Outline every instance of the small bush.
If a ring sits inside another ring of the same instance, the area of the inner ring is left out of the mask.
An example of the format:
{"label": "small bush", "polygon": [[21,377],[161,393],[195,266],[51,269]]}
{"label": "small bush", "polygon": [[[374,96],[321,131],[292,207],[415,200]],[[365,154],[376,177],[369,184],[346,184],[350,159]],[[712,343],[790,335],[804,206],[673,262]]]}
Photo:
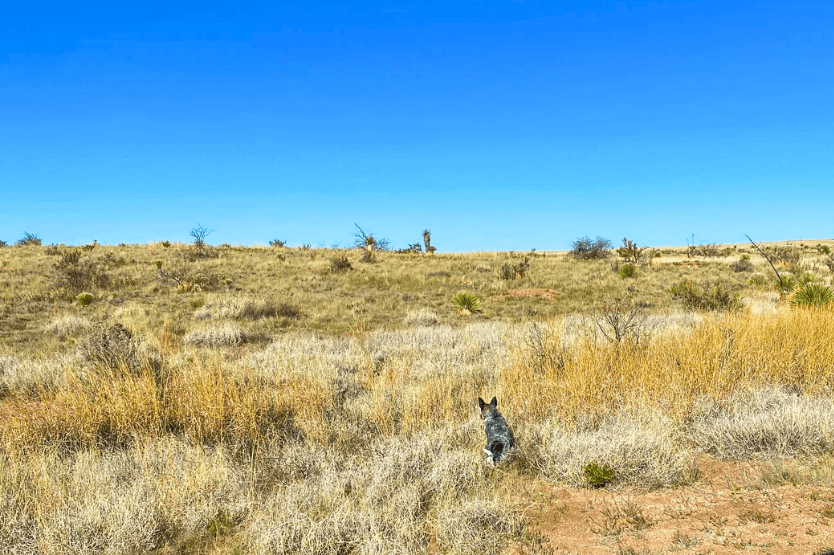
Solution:
{"label": "small bush", "polygon": [[624,264],[619,270],[619,275],[623,278],[634,278],[636,273],[636,268],[634,264],[628,263],[630,264]]}
{"label": "small bush", "polygon": [[365,249],[366,251],[377,250],[385,251],[389,250],[390,244],[387,239],[376,237],[373,232],[366,232],[356,224],[357,231],[355,235],[355,239],[354,246],[358,248]]}
{"label": "small bush", "polygon": [[79,348],[79,354],[82,360],[97,367],[112,371],[117,370],[127,370],[134,374],[139,374],[144,369],[149,368],[157,375],[161,366],[155,353],[142,348],[131,332],[120,324],[110,326],[96,326],[91,332]]}
{"label": "small bush", "polygon": [[695,310],[725,310],[730,311],[739,309],[743,306],[739,294],[730,292],[723,284],[717,284],[713,286],[706,285],[702,287],[696,287],[693,283],[688,280],[682,280],[671,287],[670,292],[674,298],[682,299],[687,308]]}
{"label": "small bush", "polygon": [[799,264],[801,253],[800,249],[789,246],[770,246],[763,249],[770,259],[776,262],[781,262],[787,264]]}
{"label": "small bush", "polygon": [[24,236],[15,243],[16,246],[42,246],[42,241],[35,233],[24,232]]}
{"label": "small bush", "polygon": [[167,240],[165,240],[161,242],[161,244],[164,248],[168,248],[171,246],[171,242]]}
{"label": "small bush", "polygon": [[834,300],[834,290],[824,284],[818,283],[806,283],[794,292],[790,301],[793,306],[815,306],[817,307],[826,305]]}
{"label": "small bush", "polygon": [[1,240],[0,241],[0,248],[3,248],[8,246],[8,245],[5,241]]}
{"label": "small bush", "polygon": [[477,313],[481,311],[479,303],[479,298],[474,294],[466,292],[459,292],[452,299],[454,303],[462,314],[466,314]]}
{"label": "small bush", "polygon": [[625,262],[633,264],[639,264],[651,259],[651,253],[649,252],[647,247],[638,247],[637,243],[626,238],[623,238],[623,246],[617,249],[617,253]]}
{"label": "small bush", "polygon": [[737,273],[750,271],[754,268],[748,257],[746,258],[743,256],[741,259],[734,262],[731,265],[732,270]]}
{"label": "small bush", "polygon": [[341,255],[336,257],[335,257],[330,260],[330,273],[341,273],[352,269],[352,266],[346,255]]}
{"label": "small bush", "polygon": [[89,293],[83,292],[78,294],[76,298],[81,305],[84,306],[91,304],[94,296]]}
{"label": "small bush", "polygon": [[499,270],[499,277],[503,280],[511,280],[523,278],[529,270],[529,258],[525,257],[519,264],[503,264]]}
{"label": "small bush", "polygon": [[732,249],[728,248],[720,248],[718,244],[714,243],[707,243],[709,244],[695,245],[690,245],[687,250],[687,257],[697,257],[712,258],[722,256],[727,256],[732,253]]}
{"label": "small bush", "polygon": [[608,258],[611,254],[610,250],[612,246],[611,240],[597,236],[594,240],[586,236],[578,239],[572,243],[572,250],[568,253],[575,258],[587,260],[590,259],[601,259]]}
{"label": "small bush", "polygon": [[58,261],[53,268],[54,272],[55,288],[64,290],[73,295],[80,293],[85,290],[108,285],[109,277],[100,267],[95,259],[82,257],[80,250],[71,250],[62,252]]}
{"label": "small bush", "polygon": [[596,488],[600,488],[614,481],[615,475],[609,464],[605,463],[602,467],[597,463],[593,461],[587,464],[583,469],[583,475],[588,484],[592,487]]}
{"label": "small bush", "polygon": [[286,241],[281,240],[277,239],[274,239],[269,241],[269,245],[272,247],[285,247],[286,245]]}
{"label": "small bush", "polygon": [[413,244],[409,244],[407,248],[397,249],[395,252],[399,254],[422,254],[422,247],[418,242]]}

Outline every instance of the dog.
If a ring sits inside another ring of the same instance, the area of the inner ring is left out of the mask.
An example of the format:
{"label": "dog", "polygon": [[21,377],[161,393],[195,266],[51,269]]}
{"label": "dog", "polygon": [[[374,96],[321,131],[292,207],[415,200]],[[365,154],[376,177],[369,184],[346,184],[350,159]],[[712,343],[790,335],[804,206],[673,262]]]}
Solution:
{"label": "dog", "polygon": [[509,452],[515,448],[515,443],[513,434],[504,418],[497,409],[497,398],[493,397],[489,405],[479,397],[478,399],[481,417],[484,421],[486,437],[486,445],[483,451],[488,461],[490,460],[494,463],[498,463],[507,456]]}

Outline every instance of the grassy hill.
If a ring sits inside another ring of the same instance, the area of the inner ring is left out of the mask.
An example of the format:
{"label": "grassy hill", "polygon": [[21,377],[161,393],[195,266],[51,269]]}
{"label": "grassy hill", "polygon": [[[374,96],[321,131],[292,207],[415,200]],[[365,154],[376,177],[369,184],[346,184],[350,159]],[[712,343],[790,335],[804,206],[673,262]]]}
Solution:
{"label": "grassy hill", "polygon": [[[27,553],[238,553],[547,552],[521,501],[500,484],[510,481],[605,489],[688,487],[700,480],[693,461],[703,456],[720,461],[775,457],[822,462],[834,447],[834,411],[829,394],[834,383],[834,310],[820,298],[832,284],[832,241],[765,245],[776,270],[750,245],[655,249],[630,262],[618,256],[586,261],[561,253],[418,254],[276,247],[203,247],[179,244],[0,247],[0,551]],[[483,431],[476,409],[477,398],[495,395],[520,444],[508,462],[494,468],[482,461]]]}

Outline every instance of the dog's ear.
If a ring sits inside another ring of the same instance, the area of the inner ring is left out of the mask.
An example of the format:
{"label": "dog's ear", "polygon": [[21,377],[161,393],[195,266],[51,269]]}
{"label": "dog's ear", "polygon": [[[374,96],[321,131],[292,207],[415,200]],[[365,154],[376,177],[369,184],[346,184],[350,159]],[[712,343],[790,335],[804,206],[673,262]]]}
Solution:
{"label": "dog's ear", "polygon": [[479,397],[478,399],[479,407],[482,411],[486,403],[484,402],[482,398]]}
{"label": "dog's ear", "polygon": [[497,408],[497,397],[493,397],[490,403],[491,408],[493,409]]}

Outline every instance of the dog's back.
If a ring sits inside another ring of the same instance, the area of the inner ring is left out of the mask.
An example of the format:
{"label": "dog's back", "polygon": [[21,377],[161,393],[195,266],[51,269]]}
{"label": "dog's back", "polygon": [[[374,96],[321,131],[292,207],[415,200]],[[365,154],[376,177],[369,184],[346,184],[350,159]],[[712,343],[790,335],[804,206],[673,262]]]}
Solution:
{"label": "dog's back", "polygon": [[492,401],[488,405],[479,397],[479,405],[484,422],[487,442],[483,452],[496,463],[503,459],[509,451],[514,448],[514,437],[508,425],[503,417],[497,409],[497,398],[493,397]]}

